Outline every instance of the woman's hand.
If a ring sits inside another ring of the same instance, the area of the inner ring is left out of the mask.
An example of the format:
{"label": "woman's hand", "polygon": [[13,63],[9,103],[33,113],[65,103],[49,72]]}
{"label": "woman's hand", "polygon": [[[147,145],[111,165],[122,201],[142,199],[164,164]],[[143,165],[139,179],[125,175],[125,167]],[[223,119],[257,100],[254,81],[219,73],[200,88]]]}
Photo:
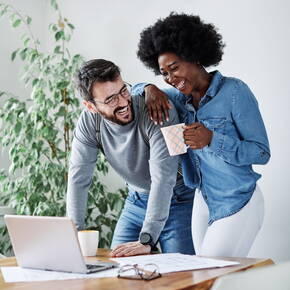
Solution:
{"label": "woman's hand", "polygon": [[192,149],[201,149],[206,146],[209,145],[212,139],[213,132],[205,127],[203,124],[199,123],[192,123],[192,124],[184,126],[184,130],[183,134],[185,142],[185,144],[189,146]]}
{"label": "woman's hand", "polygon": [[155,124],[159,124],[162,125],[165,120],[169,122],[169,114],[168,110],[172,108],[168,100],[168,98],[166,94],[157,87],[154,85],[150,84],[145,87],[145,101],[148,111],[150,119],[154,121]]}

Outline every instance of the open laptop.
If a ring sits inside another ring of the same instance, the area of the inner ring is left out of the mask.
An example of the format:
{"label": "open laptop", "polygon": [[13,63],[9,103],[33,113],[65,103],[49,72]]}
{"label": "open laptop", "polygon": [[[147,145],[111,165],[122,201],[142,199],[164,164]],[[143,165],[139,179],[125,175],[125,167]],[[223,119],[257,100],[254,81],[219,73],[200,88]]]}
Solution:
{"label": "open laptop", "polygon": [[96,261],[96,263],[86,264],[83,256],[82,256],[80,247],[77,236],[77,231],[73,221],[67,217],[26,216],[16,215],[5,215],[4,217],[17,261],[18,265],[24,268],[69,272],[78,273],[83,273],[87,274],[117,267],[119,263],[113,262],[108,262]]}

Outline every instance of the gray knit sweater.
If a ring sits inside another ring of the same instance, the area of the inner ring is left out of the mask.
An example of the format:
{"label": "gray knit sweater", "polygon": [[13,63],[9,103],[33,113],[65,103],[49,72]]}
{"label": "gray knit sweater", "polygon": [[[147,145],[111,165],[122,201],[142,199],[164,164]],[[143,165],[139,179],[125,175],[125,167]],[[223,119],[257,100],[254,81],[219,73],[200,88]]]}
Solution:
{"label": "gray knit sweater", "polygon": [[[150,233],[154,241],[157,241],[168,217],[173,188],[176,182],[176,177],[178,161],[178,157],[170,157],[163,137],[159,125],[155,125],[149,118],[146,109],[138,107],[137,95],[132,98],[134,114],[134,119],[131,123],[122,126],[104,119],[100,127],[102,143],[105,155],[109,163],[115,170],[126,182],[129,187],[135,191],[149,194],[147,209],[145,218],[141,232],[145,232]],[[73,219],[79,229],[83,228],[87,202],[87,196],[97,158],[98,151],[96,137],[96,116],[85,109],[79,118],[74,135],[71,154],[68,180],[67,203],[67,215]],[[178,123],[178,117],[175,109],[170,109],[170,121],[165,123],[164,126]],[[150,147],[146,143],[138,125],[143,119],[144,127],[149,139]],[[138,113],[140,109],[145,110],[145,115],[142,120]]]}

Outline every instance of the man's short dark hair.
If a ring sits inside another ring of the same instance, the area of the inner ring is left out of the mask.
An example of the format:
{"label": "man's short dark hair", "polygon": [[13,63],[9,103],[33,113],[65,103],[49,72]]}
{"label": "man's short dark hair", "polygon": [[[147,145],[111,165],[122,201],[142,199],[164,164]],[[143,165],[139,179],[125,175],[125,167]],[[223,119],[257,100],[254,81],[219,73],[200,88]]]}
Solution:
{"label": "man's short dark hair", "polygon": [[102,59],[94,59],[84,63],[81,67],[77,73],[76,81],[77,81],[78,88],[83,99],[87,101],[93,101],[93,97],[91,92],[92,86],[95,82],[101,82],[101,83],[109,81],[115,81],[120,75],[120,71],[119,67],[114,64],[113,62]]}

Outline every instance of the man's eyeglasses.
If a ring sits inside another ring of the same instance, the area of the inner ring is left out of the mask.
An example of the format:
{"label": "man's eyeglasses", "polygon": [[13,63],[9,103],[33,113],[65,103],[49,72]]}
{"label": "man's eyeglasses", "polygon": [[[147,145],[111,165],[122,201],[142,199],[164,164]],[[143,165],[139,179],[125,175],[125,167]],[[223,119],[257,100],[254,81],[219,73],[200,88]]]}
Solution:
{"label": "man's eyeglasses", "polygon": [[158,266],[156,264],[150,263],[151,264],[146,264],[141,267],[137,264],[131,265],[130,264],[124,265],[119,269],[117,278],[133,279],[136,280],[145,280],[147,281],[161,277]]}
{"label": "man's eyeglasses", "polygon": [[131,95],[130,93],[132,85],[125,83],[124,85],[119,92],[119,93],[111,95],[112,96],[107,97],[105,101],[104,102],[98,101],[94,99],[94,102],[110,106],[111,107],[116,107],[119,102],[119,97],[121,96],[126,99],[130,97]]}

